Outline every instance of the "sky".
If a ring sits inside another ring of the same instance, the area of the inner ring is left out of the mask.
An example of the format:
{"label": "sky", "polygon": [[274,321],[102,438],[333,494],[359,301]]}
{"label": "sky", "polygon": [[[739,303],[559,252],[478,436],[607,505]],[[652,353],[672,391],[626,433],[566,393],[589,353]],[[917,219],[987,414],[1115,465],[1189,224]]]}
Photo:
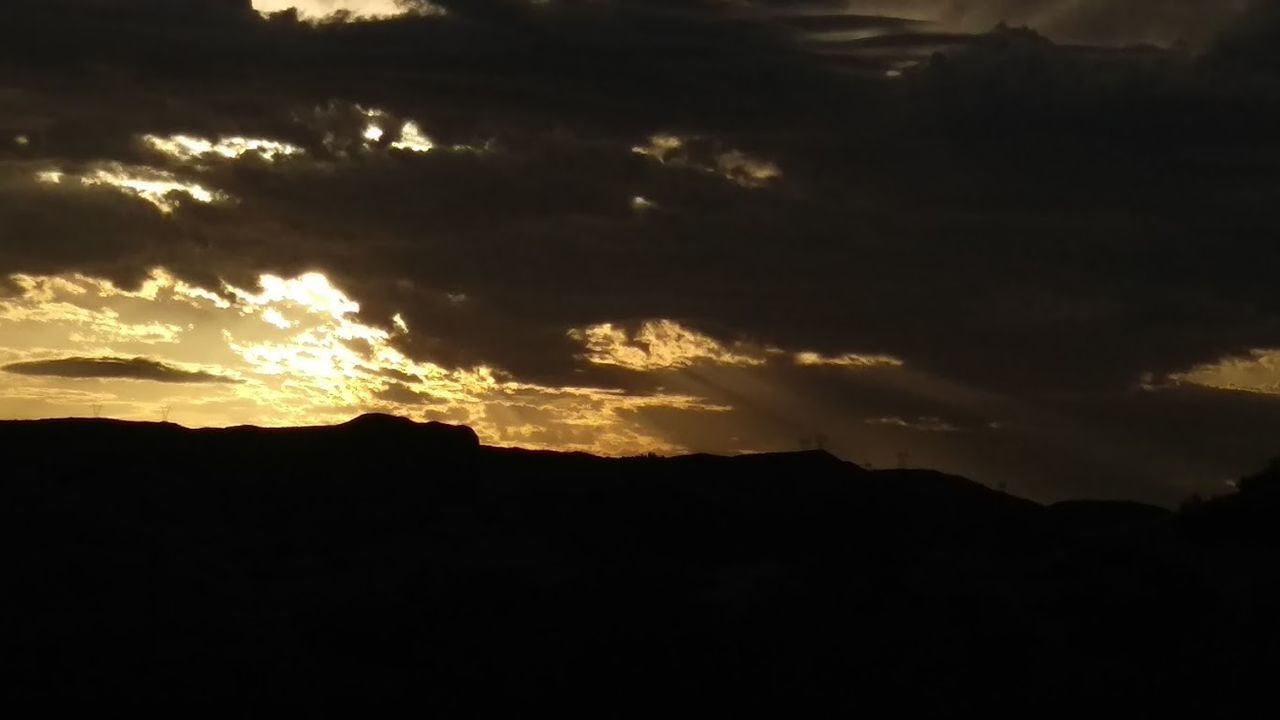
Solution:
{"label": "sky", "polygon": [[613,454],[783,451],[818,445],[865,466],[933,466],[1040,500],[1104,497],[1175,503],[1193,492],[1215,493],[1280,451],[1279,145],[1280,3],[1261,0],[940,0],[783,2],[779,0],[313,0],[304,4],[272,0],[10,0],[0,32],[0,418],[98,416],[202,426],[322,424],[376,411],[471,425],[487,443]]}

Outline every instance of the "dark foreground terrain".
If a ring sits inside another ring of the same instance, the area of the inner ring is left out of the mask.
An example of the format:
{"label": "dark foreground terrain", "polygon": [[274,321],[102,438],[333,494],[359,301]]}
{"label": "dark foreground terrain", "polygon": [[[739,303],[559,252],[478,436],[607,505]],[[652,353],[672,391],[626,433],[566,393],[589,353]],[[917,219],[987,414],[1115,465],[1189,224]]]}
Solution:
{"label": "dark foreground terrain", "polygon": [[1244,481],[1238,494],[1172,512],[1137,504],[1080,502],[1043,507],[958,478],[924,471],[866,471],[820,452],[733,458],[611,459],[483,448],[469,429],[368,417],[331,429],[190,431],[169,425],[74,421],[0,423],[3,522],[9,538],[2,600],[5,696],[116,703],[231,702],[242,717],[282,703],[311,716],[353,701],[369,706],[393,702],[440,717],[526,717],[538,708],[601,717],[768,714],[782,717],[968,715],[972,712],[1017,711],[1038,716],[1117,712],[1240,715],[1276,685],[1280,632],[1280,478],[1274,470]]}

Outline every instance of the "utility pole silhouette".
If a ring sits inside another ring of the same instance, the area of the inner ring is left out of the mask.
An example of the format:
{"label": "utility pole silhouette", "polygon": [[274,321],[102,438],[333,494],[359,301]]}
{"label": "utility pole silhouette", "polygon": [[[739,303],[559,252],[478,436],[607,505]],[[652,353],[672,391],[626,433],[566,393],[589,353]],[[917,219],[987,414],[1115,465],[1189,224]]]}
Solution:
{"label": "utility pole silhouette", "polygon": [[172,409],[170,405],[165,405],[160,408],[161,420],[166,423],[169,421],[170,414]]}
{"label": "utility pole silhouette", "polygon": [[92,417],[96,419],[101,417],[102,405],[96,403],[91,405],[91,409]]}

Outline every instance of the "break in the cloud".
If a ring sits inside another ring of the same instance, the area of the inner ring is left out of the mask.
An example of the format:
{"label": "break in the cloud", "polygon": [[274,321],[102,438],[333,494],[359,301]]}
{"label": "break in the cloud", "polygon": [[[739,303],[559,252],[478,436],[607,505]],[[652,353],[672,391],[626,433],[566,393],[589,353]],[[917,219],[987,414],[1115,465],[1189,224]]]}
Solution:
{"label": "break in the cloud", "polygon": [[779,167],[772,162],[751,156],[739,150],[717,147],[717,143],[703,138],[685,138],[673,135],[658,134],[651,137],[644,143],[633,147],[633,152],[661,164],[679,168],[688,168],[718,176],[746,188],[760,188],[781,177],[783,173]]}
{"label": "break in the cloud", "polygon": [[269,163],[277,158],[301,154],[304,150],[293,145],[268,139],[235,137],[225,137],[214,140],[179,134],[166,137],[145,135],[142,139],[145,144],[166,155],[181,161],[186,161],[218,157],[225,159],[238,159],[248,154],[256,155]]}
{"label": "break in the cloud", "polygon": [[586,350],[584,357],[593,364],[617,367],[632,371],[645,372],[678,370],[700,365],[743,367],[763,366],[779,356],[790,356],[797,366],[860,369],[883,367],[895,368],[904,366],[902,360],[885,355],[869,355],[850,353],[828,356],[812,351],[789,353],[785,350],[741,341],[729,345],[674,321],[665,319],[643,321],[632,333],[610,322],[569,331],[569,337],[583,345]]}
{"label": "break in the cloud", "polygon": [[411,14],[430,14],[442,12],[440,8],[424,0],[252,0],[252,7],[262,14],[267,14],[296,9],[301,18],[314,20],[333,17],[337,13],[347,13],[350,18],[356,20],[371,20],[391,18]]}

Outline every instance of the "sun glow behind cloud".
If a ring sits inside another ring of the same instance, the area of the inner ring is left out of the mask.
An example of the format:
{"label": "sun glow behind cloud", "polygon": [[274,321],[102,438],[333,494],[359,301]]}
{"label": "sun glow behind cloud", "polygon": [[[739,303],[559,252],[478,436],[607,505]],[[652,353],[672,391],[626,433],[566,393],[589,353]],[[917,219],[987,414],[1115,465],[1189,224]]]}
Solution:
{"label": "sun glow behind cloud", "polygon": [[852,368],[889,367],[900,367],[904,364],[900,359],[885,355],[865,355],[853,353],[846,353],[835,356],[825,356],[819,353],[807,351],[794,354],[795,364],[802,366],[818,366]]}
{"label": "sun glow behind cloud", "polygon": [[444,15],[446,10],[423,0],[417,2],[401,0],[252,0],[253,8],[264,15],[296,8],[301,18],[314,21],[334,17],[336,13],[344,12],[349,14],[346,19],[360,21],[386,19],[412,14],[421,15]]}
{"label": "sun glow behind cloud", "polygon": [[415,122],[409,120],[401,127],[400,138],[391,144],[391,148],[416,152],[428,152],[434,149],[435,145],[429,138],[422,134],[421,130]]}
{"label": "sun glow behind cloud", "polygon": [[[410,119],[393,117],[390,113],[380,109],[356,106],[357,111],[367,119],[367,123],[364,127],[361,136],[368,148],[381,147],[413,153],[422,154],[443,150],[458,153],[484,154],[492,150],[493,143],[491,139],[480,145],[460,143],[449,145],[440,145],[425,133],[417,121]],[[398,130],[387,130],[398,126]]]}
{"label": "sun glow behind cloud", "polygon": [[[394,341],[409,332],[409,324],[397,314],[382,325],[360,317],[361,306],[319,272],[290,277],[263,274],[253,289],[226,284],[215,290],[197,287],[157,268],[138,289],[125,290],[104,279],[81,275],[13,276],[19,294],[0,303],[0,365],[23,369],[0,373],[0,414],[9,417],[85,415],[92,411],[119,418],[153,420],[169,407],[175,420],[188,425],[295,425],[342,421],[362,412],[376,411],[469,424],[489,443],[586,450],[609,454],[681,451],[645,427],[636,411],[653,408],[716,413],[728,409],[691,396],[669,393],[630,393],[612,388],[555,386],[524,382],[491,366],[451,367],[407,356]],[[165,382],[161,379],[218,378],[221,383]]]}

